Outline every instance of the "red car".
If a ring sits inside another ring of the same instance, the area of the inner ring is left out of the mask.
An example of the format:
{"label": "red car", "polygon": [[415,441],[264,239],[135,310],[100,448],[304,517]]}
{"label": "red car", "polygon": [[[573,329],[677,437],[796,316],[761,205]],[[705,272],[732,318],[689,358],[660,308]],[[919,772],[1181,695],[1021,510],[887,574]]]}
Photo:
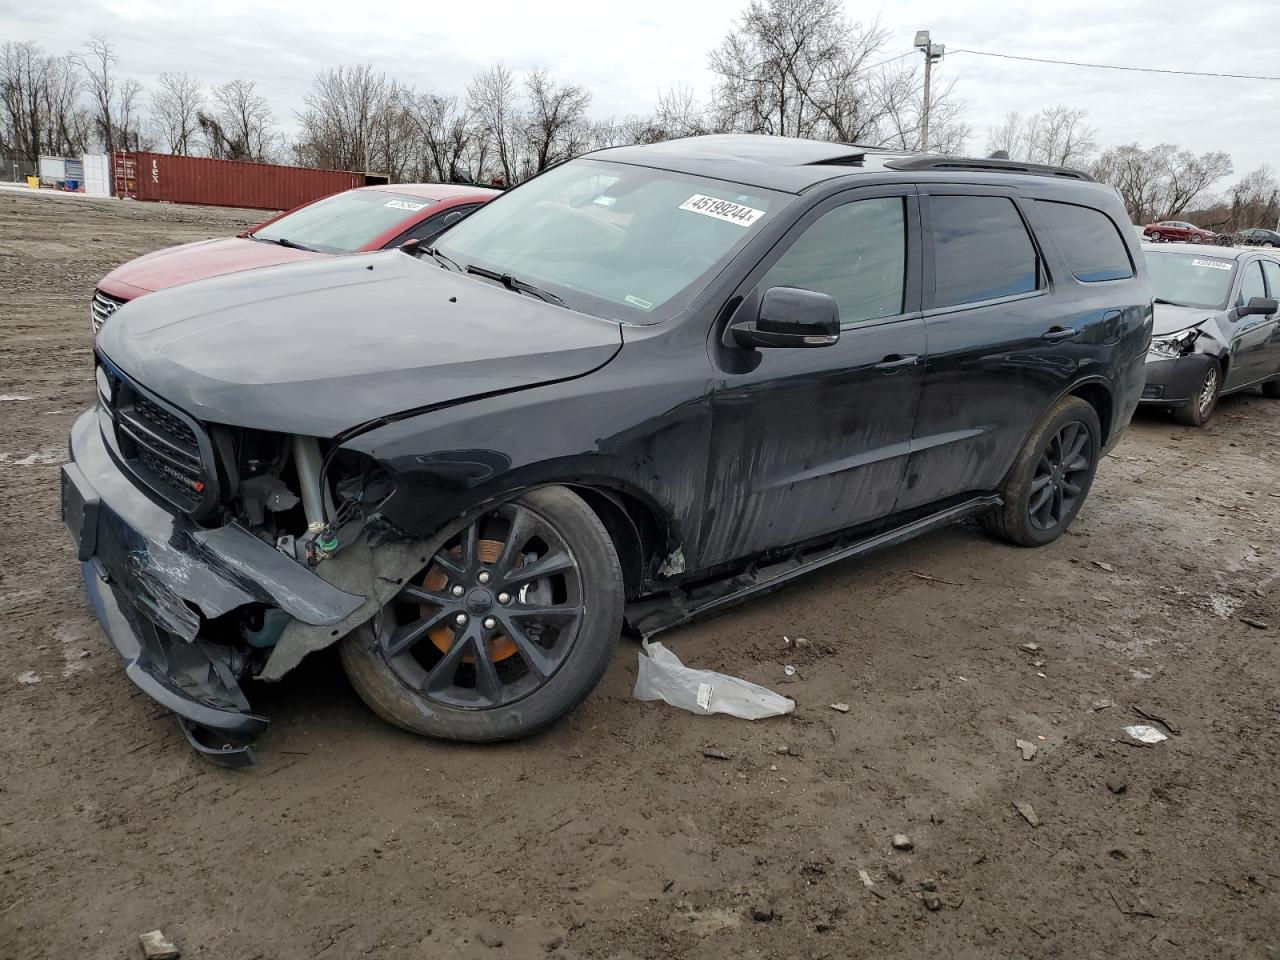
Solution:
{"label": "red car", "polygon": [[1170,241],[1191,242],[1201,243],[1206,242],[1212,242],[1217,235],[1210,230],[1205,230],[1185,221],[1163,221],[1146,225],[1143,231],[1145,237],[1154,242]]}
{"label": "red car", "polygon": [[318,257],[386,249],[413,240],[428,240],[501,192],[481,187],[449,184],[400,184],[360,188],[329,196],[279,215],[238,236],[200,241],[160,250],[135,259],[111,271],[97,285],[90,309],[94,333],[119,306],[147,293],[188,282],[259,267]]}

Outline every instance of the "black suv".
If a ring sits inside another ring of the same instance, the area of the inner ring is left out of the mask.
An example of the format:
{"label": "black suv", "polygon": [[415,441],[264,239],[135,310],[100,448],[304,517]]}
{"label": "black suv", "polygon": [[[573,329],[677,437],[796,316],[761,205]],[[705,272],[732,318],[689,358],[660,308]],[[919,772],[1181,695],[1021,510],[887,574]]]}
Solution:
{"label": "black suv", "polygon": [[354,687],[382,717],[417,733],[475,742],[522,736],[549,724],[586,697],[606,668],[625,620],[646,637],[823,565],[974,515],[1007,541],[1028,546],[1054,541],[1079,513],[1102,455],[1124,431],[1142,392],[1153,305],[1144,261],[1117,194],[1077,172],[991,160],[951,159],[792,139],[720,136],[606,150],[560,165],[483,207],[432,246],[261,269],[166,290],[126,305],[104,325],[97,341],[98,404],[74,424],[62,500],[93,604],[135,683],[179,715],[194,746],[227,763],[242,763],[266,720],[251,713],[239,680],[280,678],[308,653],[336,643]]}

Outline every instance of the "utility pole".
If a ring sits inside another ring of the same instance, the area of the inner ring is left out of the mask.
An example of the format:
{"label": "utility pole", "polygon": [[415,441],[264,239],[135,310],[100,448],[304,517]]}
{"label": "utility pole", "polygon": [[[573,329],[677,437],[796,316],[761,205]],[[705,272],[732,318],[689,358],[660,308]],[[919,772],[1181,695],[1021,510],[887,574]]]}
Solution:
{"label": "utility pole", "polygon": [[929,123],[931,100],[931,69],[933,62],[941,60],[945,53],[945,45],[931,43],[930,31],[923,30],[917,32],[914,44],[925,56],[924,80],[921,131],[921,152],[928,152],[929,144]]}

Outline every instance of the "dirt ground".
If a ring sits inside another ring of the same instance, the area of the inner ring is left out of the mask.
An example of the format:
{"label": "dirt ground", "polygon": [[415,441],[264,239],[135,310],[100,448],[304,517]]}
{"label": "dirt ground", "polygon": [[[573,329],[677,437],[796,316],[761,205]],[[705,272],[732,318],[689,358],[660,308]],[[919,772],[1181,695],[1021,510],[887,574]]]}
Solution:
{"label": "dirt ground", "polygon": [[[155,248],[234,231],[258,218],[241,211],[58,200],[0,191],[0,850],[0,958],[139,957],[138,934],[161,927],[189,958],[527,957],[594,958],[1099,957],[1280,958],[1280,740],[1280,405],[1252,394],[1227,401],[1204,432],[1143,415],[1107,462],[1073,534],[1038,552],[1002,546],[966,525],[839,568],[665,638],[688,663],[761,681],[798,701],[792,717],[752,723],[634,701],[637,646],[624,640],[601,688],[562,724],[532,742],[473,749],[418,740],[375,719],[355,697],[329,650],[277,685],[250,684],[250,698],[274,721],[253,769],[231,773],[196,758],[170,715],[133,690],[89,611],[57,502],[68,425],[92,397],[88,300],[96,279],[117,263]],[[1122,732],[1139,711],[1163,718],[1176,734],[1154,747],[1131,743]],[[1032,828],[1013,803],[1031,803],[1042,825]],[[913,850],[893,850],[893,834],[908,834]],[[1014,740],[1039,748],[1026,762]]]}

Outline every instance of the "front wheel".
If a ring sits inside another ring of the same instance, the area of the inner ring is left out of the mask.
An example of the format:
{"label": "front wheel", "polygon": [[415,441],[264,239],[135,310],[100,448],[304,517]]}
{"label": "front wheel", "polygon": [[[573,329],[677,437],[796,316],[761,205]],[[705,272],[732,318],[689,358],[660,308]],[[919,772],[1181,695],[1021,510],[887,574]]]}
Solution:
{"label": "front wheel", "polygon": [[352,632],[340,645],[340,658],[356,692],[381,717],[412,732],[443,739],[477,742],[522,738],[548,726],[581,702],[597,684],[607,668],[621,630],[624,598],[621,568],[613,545],[602,523],[581,498],[563,487],[534,489],[456,528],[419,574],[368,623]]}
{"label": "front wheel", "polygon": [[1040,422],[1020,453],[1002,491],[1004,504],[983,519],[987,530],[1019,546],[1040,546],[1052,542],[1067,530],[1084,503],[1094,478],[1101,453],[1101,428],[1097,413],[1091,405],[1079,397],[1069,396],[1059,401]]}
{"label": "front wheel", "polygon": [[1173,415],[1176,421],[1185,425],[1197,427],[1204,427],[1212,416],[1217,404],[1222,386],[1221,369],[1216,361],[1211,361],[1198,386],[1192,396],[1179,407],[1174,408]]}

